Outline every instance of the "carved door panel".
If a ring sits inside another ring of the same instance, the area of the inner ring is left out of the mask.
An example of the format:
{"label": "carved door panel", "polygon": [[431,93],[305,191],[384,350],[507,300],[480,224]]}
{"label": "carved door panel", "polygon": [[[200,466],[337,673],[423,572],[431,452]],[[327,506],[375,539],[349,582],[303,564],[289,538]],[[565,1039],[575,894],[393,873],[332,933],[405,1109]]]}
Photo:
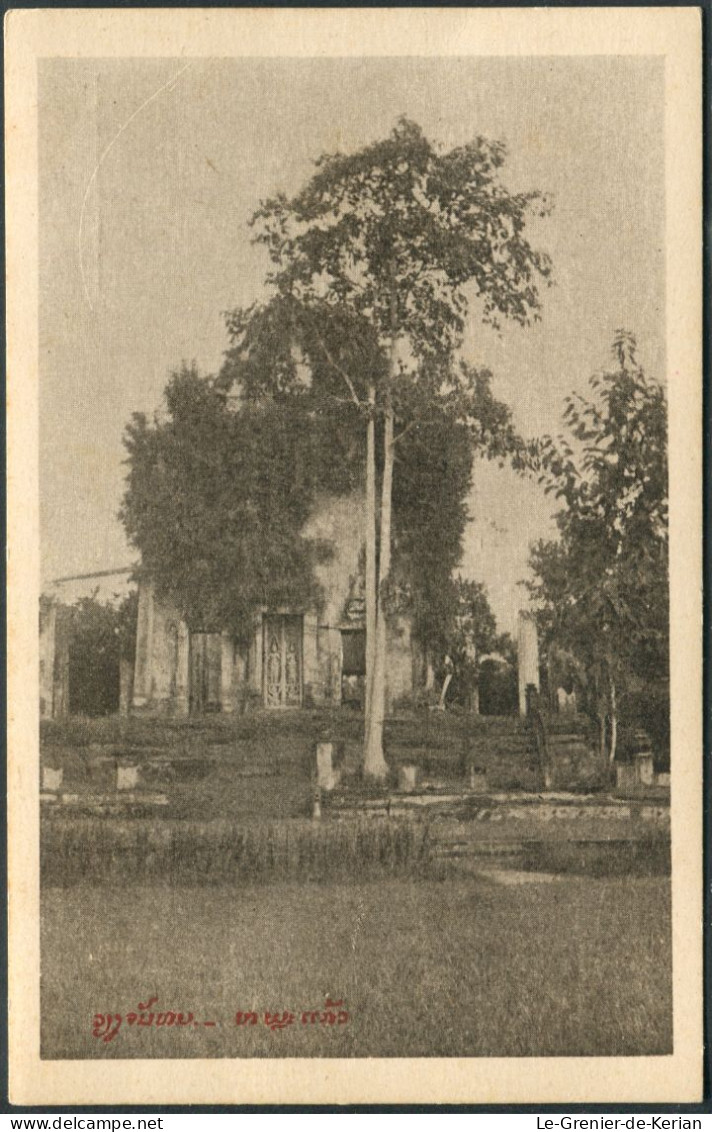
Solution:
{"label": "carved door panel", "polygon": [[297,616],[272,615],[264,617],[264,661],[263,682],[265,706],[272,708],[295,707],[300,706],[302,697],[302,618]]}

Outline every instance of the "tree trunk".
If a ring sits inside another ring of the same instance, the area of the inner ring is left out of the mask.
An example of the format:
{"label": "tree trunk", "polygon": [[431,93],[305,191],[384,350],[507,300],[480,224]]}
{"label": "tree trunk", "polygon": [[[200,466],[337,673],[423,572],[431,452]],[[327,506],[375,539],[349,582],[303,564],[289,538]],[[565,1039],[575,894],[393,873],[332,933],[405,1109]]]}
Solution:
{"label": "tree trunk", "polygon": [[393,443],[394,423],[392,407],[388,401],[384,417],[384,461],[381,496],[379,569],[376,602],[376,625],[373,676],[369,705],[370,710],[366,728],[366,745],[364,761],[364,773],[383,780],[387,772],[383,749],[383,735],[385,711],[385,684],[387,644],[386,619],[383,604],[386,583],[390,569],[391,551],[391,521],[394,448]]}
{"label": "tree trunk", "polygon": [[615,760],[617,741],[617,716],[616,689],[614,680],[609,668],[609,686],[610,708],[610,722],[611,726],[609,758],[609,764],[612,766]]}
{"label": "tree trunk", "polygon": [[368,407],[366,466],[365,512],[366,531],[365,546],[365,605],[366,627],[366,666],[364,711],[365,733],[367,737],[370,725],[376,646],[376,482],[375,459],[375,387],[370,385],[368,395]]}

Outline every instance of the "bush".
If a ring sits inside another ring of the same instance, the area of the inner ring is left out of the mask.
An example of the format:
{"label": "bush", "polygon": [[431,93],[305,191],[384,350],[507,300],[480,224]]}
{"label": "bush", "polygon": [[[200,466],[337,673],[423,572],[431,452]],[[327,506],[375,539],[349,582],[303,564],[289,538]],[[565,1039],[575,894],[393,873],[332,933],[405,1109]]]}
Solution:
{"label": "bush", "polygon": [[635,732],[641,730],[645,732],[650,740],[654,757],[655,767],[658,772],[670,772],[670,712],[669,689],[667,682],[659,681],[651,682],[642,689],[628,692],[621,698],[620,709],[622,748],[620,755],[623,759],[633,754],[637,745]]}

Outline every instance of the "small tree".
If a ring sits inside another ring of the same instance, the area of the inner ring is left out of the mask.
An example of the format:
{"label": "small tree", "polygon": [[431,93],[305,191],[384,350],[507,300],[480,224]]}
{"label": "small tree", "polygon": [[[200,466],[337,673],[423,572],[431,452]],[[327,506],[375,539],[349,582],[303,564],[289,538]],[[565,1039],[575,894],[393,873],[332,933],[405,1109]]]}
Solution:
{"label": "small tree", "polygon": [[539,607],[539,623],[545,639],[569,651],[579,662],[592,691],[600,727],[601,747],[613,762],[617,746],[619,692],[637,673],[667,680],[669,633],[667,458],[667,416],[664,392],[660,386],[648,379],[637,362],[635,337],[627,331],[617,331],[613,346],[616,367],[593,377],[589,382],[595,398],[568,397],[564,414],[570,437],[546,438],[541,442],[541,482],[566,504],[556,517],[560,539],[534,545],[529,563],[536,578],[528,586]]}
{"label": "small tree", "polygon": [[456,614],[450,635],[447,651],[453,662],[454,668],[452,695],[471,710],[478,711],[479,693],[479,675],[481,658],[494,648],[497,638],[495,617],[490,606],[485,587],[480,583],[458,577],[454,583],[456,598]]}
{"label": "small tree", "polygon": [[79,599],[68,611],[70,665],[69,670],[69,689],[70,709],[73,713],[93,716],[106,714],[117,710],[119,703],[120,660],[133,660],[135,653],[137,597],[135,590],[117,604],[98,600],[97,591],[92,596]]}
{"label": "small tree", "polygon": [[[402,119],[389,137],[351,155],[324,155],[317,163],[317,171],[301,193],[289,200],[284,194],[266,202],[253,217],[257,241],[267,248],[273,267],[266,280],[274,293],[265,304],[231,314],[228,323],[234,344],[228,364],[246,380],[265,370],[265,352],[272,351],[270,390],[278,396],[305,384],[304,361],[309,362],[310,381],[321,380],[324,391],[346,403],[365,421],[366,599],[367,650],[365,772],[381,779],[386,773],[383,746],[386,656],[386,608],[392,564],[392,508],[395,455],[407,432],[428,418],[434,401],[460,420],[469,420],[477,394],[470,371],[453,366],[453,356],[461,342],[468,303],[467,285],[479,301],[483,319],[495,325],[501,315],[524,324],[539,311],[537,282],[550,274],[549,258],[533,249],[523,233],[530,209],[546,210],[539,192],[512,194],[498,180],[505,158],[504,145],[481,138],[445,153],[432,145],[416,124]],[[377,478],[380,482],[380,509],[376,506]]]}

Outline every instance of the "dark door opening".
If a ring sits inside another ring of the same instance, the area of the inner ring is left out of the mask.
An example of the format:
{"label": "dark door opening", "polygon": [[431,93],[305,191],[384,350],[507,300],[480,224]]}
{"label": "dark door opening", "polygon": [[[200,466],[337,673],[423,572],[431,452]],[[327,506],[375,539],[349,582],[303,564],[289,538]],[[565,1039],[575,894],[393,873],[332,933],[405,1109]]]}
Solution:
{"label": "dark door opening", "polygon": [[342,649],[341,697],[342,705],[363,708],[365,695],[366,653],[366,634],[364,629],[343,629],[341,633]]}

